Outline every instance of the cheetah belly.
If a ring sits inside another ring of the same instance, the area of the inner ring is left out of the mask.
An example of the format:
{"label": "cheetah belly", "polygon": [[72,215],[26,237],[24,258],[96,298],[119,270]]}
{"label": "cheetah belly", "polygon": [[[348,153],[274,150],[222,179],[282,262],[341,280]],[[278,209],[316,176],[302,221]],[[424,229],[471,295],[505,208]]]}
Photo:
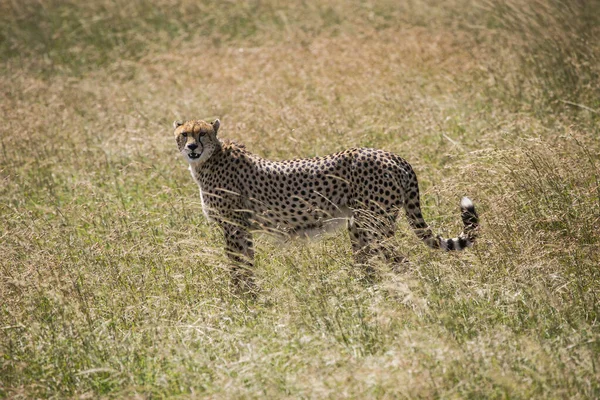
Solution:
{"label": "cheetah belly", "polygon": [[[301,238],[314,238],[334,231],[345,226],[348,221],[352,216],[352,211],[348,206],[347,196],[333,196],[331,200],[324,201],[319,204],[315,203],[308,205],[314,198],[300,198],[290,207],[281,208],[281,202],[255,201],[248,201],[248,207],[252,213],[252,218],[255,223],[255,229],[279,236]],[[306,207],[301,206],[304,203]]]}
{"label": "cheetah belly", "polygon": [[297,237],[316,238],[320,237],[322,235],[334,232],[347,226],[348,221],[352,218],[352,210],[349,208],[344,206],[339,208],[330,218],[324,219],[318,224],[307,227],[300,226],[293,231],[293,236]]}

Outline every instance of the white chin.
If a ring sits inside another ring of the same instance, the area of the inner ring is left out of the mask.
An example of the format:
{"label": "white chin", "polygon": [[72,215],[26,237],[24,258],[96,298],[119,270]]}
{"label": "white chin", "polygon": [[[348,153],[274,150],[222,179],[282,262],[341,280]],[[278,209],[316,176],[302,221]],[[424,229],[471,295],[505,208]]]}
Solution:
{"label": "white chin", "polygon": [[188,154],[187,153],[186,157],[188,161],[188,162],[193,163],[198,162],[200,159],[201,154],[200,156],[197,152],[195,156],[191,156]]}

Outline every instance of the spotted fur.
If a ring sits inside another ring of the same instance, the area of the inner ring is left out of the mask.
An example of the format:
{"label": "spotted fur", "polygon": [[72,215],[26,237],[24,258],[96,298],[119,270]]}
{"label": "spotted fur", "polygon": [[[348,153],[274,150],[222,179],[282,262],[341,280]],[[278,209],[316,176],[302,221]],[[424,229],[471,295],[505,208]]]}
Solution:
{"label": "spotted fur", "polygon": [[465,197],[461,201],[461,213],[464,226],[463,232],[456,238],[446,239],[434,235],[421,214],[417,177],[410,165],[402,158],[386,151],[366,148],[355,148],[322,157],[280,161],[270,161],[251,153],[235,142],[218,140],[217,135],[220,124],[219,119],[209,123],[199,120],[174,123],[174,131],[179,149],[188,162],[193,179],[199,185],[203,210],[206,216],[220,225],[225,235],[226,251],[233,263],[234,278],[250,280],[253,256],[252,232],[258,230],[279,235],[301,235],[335,225],[341,220],[347,222],[355,260],[364,265],[372,255],[382,254],[389,260],[402,260],[389,250],[386,241],[394,236],[397,214],[403,209],[413,230],[428,246],[445,250],[461,250],[474,244],[478,228],[478,218],[471,200]]}

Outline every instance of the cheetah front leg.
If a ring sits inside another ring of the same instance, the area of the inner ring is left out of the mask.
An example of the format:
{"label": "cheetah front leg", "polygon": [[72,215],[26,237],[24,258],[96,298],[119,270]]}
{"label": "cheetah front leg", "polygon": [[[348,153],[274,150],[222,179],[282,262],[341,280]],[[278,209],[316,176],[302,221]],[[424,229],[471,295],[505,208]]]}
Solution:
{"label": "cheetah front leg", "polygon": [[230,271],[231,271],[232,282],[237,290],[243,293],[255,293],[257,288],[254,281],[253,268],[254,252],[252,238],[251,234],[245,226],[231,223],[222,223],[222,225],[225,241],[225,250],[228,257],[232,263]]}

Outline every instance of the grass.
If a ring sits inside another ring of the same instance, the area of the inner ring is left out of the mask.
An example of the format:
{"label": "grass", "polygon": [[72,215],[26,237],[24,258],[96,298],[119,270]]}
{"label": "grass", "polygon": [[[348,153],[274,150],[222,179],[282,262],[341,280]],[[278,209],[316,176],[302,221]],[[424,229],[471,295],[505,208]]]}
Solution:
{"label": "grass", "polygon": [[[0,107],[3,117],[0,140],[0,398],[187,397],[238,398],[600,398],[600,160],[599,5],[595,2],[453,0],[445,2],[339,1],[284,4],[276,1],[194,2],[185,0],[76,2],[27,0],[0,4]],[[171,137],[171,120],[214,117],[222,119],[222,135],[242,142],[259,155],[278,159],[322,155],[352,146],[374,146],[396,152],[411,161],[420,179],[425,218],[437,232],[452,236],[461,229],[457,203],[462,195],[472,196],[481,214],[482,230],[477,246],[459,255],[429,251],[400,220],[395,245],[412,263],[398,274],[381,265],[378,284],[362,283],[351,261],[349,242],[344,231],[316,242],[275,243],[260,237],[255,270],[263,292],[254,300],[236,297],[230,289],[220,234],[204,220],[197,191]]]}

